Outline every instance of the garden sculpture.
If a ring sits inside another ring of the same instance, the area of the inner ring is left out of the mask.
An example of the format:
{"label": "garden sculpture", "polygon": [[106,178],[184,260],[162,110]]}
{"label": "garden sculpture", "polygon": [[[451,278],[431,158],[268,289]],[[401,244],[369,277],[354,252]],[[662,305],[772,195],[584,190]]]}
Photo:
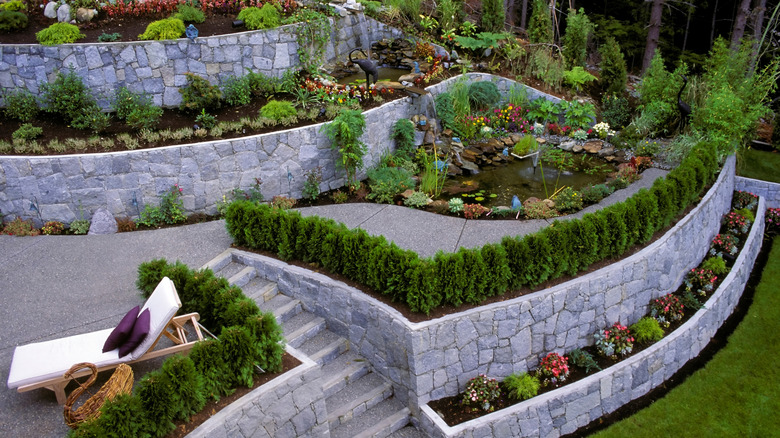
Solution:
{"label": "garden sculpture", "polygon": [[198,36],[198,30],[193,24],[189,24],[185,31],[185,34],[187,38],[194,42],[194,41]]}
{"label": "garden sculpture", "polygon": [[[368,57],[362,49],[356,48],[351,51],[348,56],[350,62],[356,64],[365,72],[366,76],[366,80],[367,86],[371,86],[371,82],[369,78],[369,75],[373,76],[374,82],[375,84],[378,79],[378,71],[376,66]],[[362,53],[367,59],[353,59],[352,54],[357,51]]]}
{"label": "garden sculpture", "polygon": [[682,93],[686,86],[688,82],[687,77],[683,75],[681,75],[684,81],[682,86],[678,93],[678,100],[677,105],[680,112],[680,118],[681,116],[680,125],[681,130],[684,126],[688,116],[691,114],[691,107],[685,102],[681,100]]}

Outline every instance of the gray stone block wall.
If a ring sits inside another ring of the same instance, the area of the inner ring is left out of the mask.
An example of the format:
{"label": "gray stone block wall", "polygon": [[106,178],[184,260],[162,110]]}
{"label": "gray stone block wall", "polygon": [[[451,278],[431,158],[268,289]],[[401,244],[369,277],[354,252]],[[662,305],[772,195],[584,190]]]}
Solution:
{"label": "gray stone block wall", "polygon": [[604,415],[612,412],[628,402],[644,395],[668,379],[689,360],[697,356],[708,343],[735,308],[741,296],[761,246],[764,227],[763,219],[766,202],[762,197],[756,220],[743,249],[730,272],[703,308],[684,324],[664,339],[632,357],[587,378],[489,415],[453,427],[447,426],[434,411],[426,405],[422,407],[419,417],[419,427],[432,437],[461,437],[468,438],[492,436],[555,437],[571,433]]}
{"label": "gray stone block wall", "polygon": [[255,389],[211,417],[187,436],[193,438],[260,438],[264,437],[275,438],[320,437],[326,438],[330,436],[325,399],[321,386],[317,380],[321,373],[320,366],[289,346],[286,350],[302,362],[298,367]]}
{"label": "gray stone block wall", "polygon": [[[40,95],[39,83],[53,81],[59,72],[73,68],[96,97],[103,108],[109,108],[117,88],[124,86],[135,92],[144,92],[151,95],[156,105],[170,107],[178,106],[182,99],[178,89],[187,83],[185,73],[190,72],[206,78],[213,84],[219,84],[228,76],[244,76],[247,69],[270,76],[279,77],[287,70],[299,64],[297,39],[293,31],[298,23],[268,30],[250,31],[226,35],[197,38],[194,42],[184,38],[175,40],[101,43],[76,43],[47,47],[35,44],[16,45],[0,44],[0,92],[24,88],[36,95]],[[333,19],[331,38],[326,50],[325,62],[346,59],[349,50],[356,47],[368,48],[371,41],[404,36],[401,31],[366,17],[361,13]]]}
{"label": "gray stone block wall", "polygon": [[737,176],[735,180],[735,190],[747,191],[761,196],[765,198],[766,208],[780,208],[780,184],[759,180]]}
{"label": "gray stone block wall", "polygon": [[[320,130],[323,124],[241,138],[151,149],[111,153],[40,157],[20,156],[0,156],[0,210],[5,221],[18,217],[40,221],[56,220],[66,223],[82,218],[89,219],[98,208],[105,207],[115,216],[137,217],[146,205],[158,206],[161,196],[175,184],[182,188],[182,200],[186,212],[216,213],[216,204],[234,188],[248,189],[259,177],[262,181],[262,192],[266,200],[280,194],[300,199],[306,172],[317,166],[323,168],[323,180],[320,187],[324,191],[344,186],[344,174],[336,165],[337,154],[331,150],[331,143]],[[417,112],[421,99],[406,97],[365,112],[366,130],[362,140],[369,146],[363,173],[379,160],[382,154],[395,148],[390,136],[394,120],[408,117]],[[40,219],[30,205],[35,205],[41,215]]]}
{"label": "gray stone block wall", "polygon": [[716,182],[697,206],[662,237],[631,257],[554,287],[510,300],[488,305],[420,323],[411,323],[395,310],[342,283],[298,267],[250,253],[241,253],[240,261],[258,269],[258,276],[277,282],[281,292],[301,300],[306,309],[326,319],[331,330],[349,339],[352,346],[381,373],[396,385],[395,394],[413,410],[431,400],[454,395],[463,390],[468,380],[480,373],[502,378],[512,373],[535,368],[543,355],[553,351],[561,353],[593,343],[593,333],[618,321],[628,326],[645,315],[650,301],[676,289],[688,270],[698,265],[705,255],[712,238],[719,231],[721,217],[729,210],[734,184],[734,158],[730,156]]}

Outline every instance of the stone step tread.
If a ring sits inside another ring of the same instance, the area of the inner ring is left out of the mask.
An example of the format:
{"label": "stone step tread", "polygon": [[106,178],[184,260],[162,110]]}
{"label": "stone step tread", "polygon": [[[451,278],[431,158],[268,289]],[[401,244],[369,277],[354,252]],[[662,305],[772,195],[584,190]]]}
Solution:
{"label": "stone step tread", "polygon": [[427,435],[411,425],[408,425],[388,435],[389,438],[428,438],[428,435]]}
{"label": "stone step tread", "polygon": [[278,295],[278,288],[276,283],[256,276],[245,285],[242,288],[246,296],[256,301],[259,304],[269,301],[274,297]]}
{"label": "stone step tread", "polygon": [[325,328],[325,320],[309,312],[304,311],[293,317],[283,323],[283,334],[288,344],[297,349],[302,344]]}
{"label": "stone step tread", "polygon": [[329,330],[325,329],[302,344],[298,349],[306,355],[311,356],[317,353],[335,342],[346,341],[345,339]]}
{"label": "stone step tread", "polygon": [[383,438],[401,429],[409,423],[410,415],[410,410],[393,397],[378,404],[345,422],[336,426],[331,426],[331,438],[366,438],[370,437]]}
{"label": "stone step tread", "polygon": [[243,265],[245,264],[234,262],[236,261],[232,261],[224,267],[216,272],[215,273],[217,276],[229,279],[234,275],[238,273],[247,266]]}
{"label": "stone step tread", "polygon": [[370,370],[370,365],[368,361],[350,349],[329,362],[324,364],[321,369],[321,376],[320,380],[323,392],[326,398],[341,390],[348,384],[366,375]]}
{"label": "stone step tread", "polygon": [[272,312],[277,319],[278,322],[282,323],[288,320],[302,311],[302,305],[300,301],[286,296],[282,294],[278,294],[267,301],[262,301],[254,300],[257,302],[260,309],[265,312]]}
{"label": "stone step tread", "polygon": [[211,260],[201,267],[201,269],[211,269],[215,274],[224,267],[228,265],[233,259],[233,253],[229,248]]}
{"label": "stone step tread", "polygon": [[330,362],[345,352],[349,350],[349,342],[344,338],[339,338],[324,346],[309,356],[310,359],[321,365]]}
{"label": "stone step tread", "polygon": [[244,266],[240,271],[231,276],[227,278],[229,283],[230,284],[239,287],[243,289],[257,274],[256,269],[252,267]]}
{"label": "stone step tread", "polygon": [[352,382],[331,396],[326,398],[325,402],[328,410],[328,420],[333,425],[348,420],[388,398],[392,395],[392,386],[382,377],[374,373],[369,373]]}

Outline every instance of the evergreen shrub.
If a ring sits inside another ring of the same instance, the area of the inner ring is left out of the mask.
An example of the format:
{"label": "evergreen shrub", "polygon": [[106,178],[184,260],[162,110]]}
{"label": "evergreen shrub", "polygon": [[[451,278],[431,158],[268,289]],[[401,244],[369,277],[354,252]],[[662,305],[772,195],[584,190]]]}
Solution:
{"label": "evergreen shrub", "polygon": [[36,33],[36,38],[41,45],[48,46],[52,46],[61,44],[72,43],[80,39],[85,37],[77,26],[69,23],[59,22],[60,23],[55,23],[44,29]]}
{"label": "evergreen shrub", "polygon": [[184,35],[185,31],[184,22],[178,18],[169,18],[151,22],[147,27],[144,33],[138,36],[139,40],[160,40],[177,39]]}
{"label": "evergreen shrub", "polygon": [[20,31],[26,28],[28,24],[28,17],[24,13],[5,9],[0,11],[0,32],[13,32]]}
{"label": "evergreen shrub", "polygon": [[269,29],[277,27],[281,24],[281,16],[279,10],[270,2],[264,4],[262,8],[252,7],[245,8],[240,11],[237,17],[238,20],[243,20],[247,28],[251,30],[264,29]]}

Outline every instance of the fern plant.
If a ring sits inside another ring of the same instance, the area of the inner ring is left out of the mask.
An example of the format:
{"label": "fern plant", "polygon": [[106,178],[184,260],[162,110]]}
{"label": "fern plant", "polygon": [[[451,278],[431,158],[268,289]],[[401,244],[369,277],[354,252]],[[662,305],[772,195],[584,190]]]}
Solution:
{"label": "fern plant", "polygon": [[364,156],[367,151],[367,146],[359,139],[363,134],[365,127],[365,119],[362,112],[358,110],[342,109],[341,111],[331,123],[326,124],[321,128],[332,142],[332,149],[338,152],[340,158],[338,164],[345,170],[348,184],[352,190],[357,189],[359,182],[357,179],[357,172],[362,168]]}
{"label": "fern plant", "polygon": [[400,119],[394,124],[391,136],[396,142],[396,150],[403,154],[407,158],[411,156],[415,148],[415,143],[414,124],[408,119]]}

